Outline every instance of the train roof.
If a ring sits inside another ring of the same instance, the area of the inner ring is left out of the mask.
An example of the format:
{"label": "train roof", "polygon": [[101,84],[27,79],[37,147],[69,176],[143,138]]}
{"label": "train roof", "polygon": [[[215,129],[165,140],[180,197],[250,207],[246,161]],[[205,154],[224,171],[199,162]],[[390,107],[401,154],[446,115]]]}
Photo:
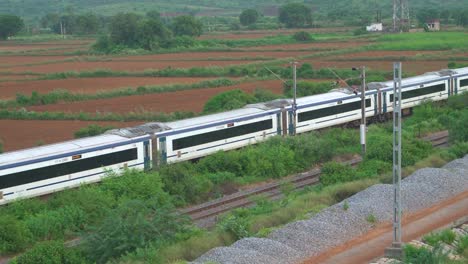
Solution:
{"label": "train roof", "polygon": [[[442,78],[443,77],[450,76],[451,73],[454,73],[449,70],[440,70],[442,71],[432,72],[428,72],[422,75],[415,76],[413,77],[403,78],[402,81],[402,86],[406,86],[414,84],[426,83],[431,81],[435,81]],[[367,84],[368,90],[372,90],[393,87],[394,82],[392,79],[391,81],[379,82],[374,82]]]}
{"label": "train roof", "polygon": [[99,135],[101,136],[96,136],[73,140],[68,141],[60,143],[51,144],[37,147],[14,151],[0,154],[0,167],[7,164],[20,162],[29,160],[34,159],[38,159],[46,157],[75,152],[80,150],[92,148],[110,144],[115,143],[122,142],[122,137],[115,135]]}
{"label": "train roof", "polygon": [[224,112],[197,117],[171,122],[165,123],[166,126],[171,129],[179,129],[192,127],[196,126],[209,124],[236,118],[240,118],[252,115],[263,113],[266,111],[261,109],[250,107]]}
{"label": "train roof", "polygon": [[105,134],[117,135],[120,136],[128,138],[133,138],[163,131],[171,129],[166,125],[166,124],[158,122],[151,122],[153,123],[148,123],[141,125],[133,127],[122,128],[118,129],[113,129],[105,132]]}
{"label": "train roof", "polygon": [[468,74],[468,67],[464,67],[466,68],[460,68],[452,70],[457,73],[454,75],[463,75]]}
{"label": "train roof", "polygon": [[305,97],[297,98],[297,102],[298,106],[302,105],[307,104],[322,102],[340,98],[347,97],[354,94],[351,94],[340,91],[332,91],[327,93],[309,96]]}

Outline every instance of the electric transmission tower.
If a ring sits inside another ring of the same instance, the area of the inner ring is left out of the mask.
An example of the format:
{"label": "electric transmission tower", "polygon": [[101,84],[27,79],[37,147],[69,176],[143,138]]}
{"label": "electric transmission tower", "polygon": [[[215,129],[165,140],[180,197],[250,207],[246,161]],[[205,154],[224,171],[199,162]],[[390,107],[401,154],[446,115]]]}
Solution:
{"label": "electric transmission tower", "polygon": [[396,32],[404,32],[409,31],[410,25],[410,20],[409,11],[408,0],[393,0],[393,31]]}

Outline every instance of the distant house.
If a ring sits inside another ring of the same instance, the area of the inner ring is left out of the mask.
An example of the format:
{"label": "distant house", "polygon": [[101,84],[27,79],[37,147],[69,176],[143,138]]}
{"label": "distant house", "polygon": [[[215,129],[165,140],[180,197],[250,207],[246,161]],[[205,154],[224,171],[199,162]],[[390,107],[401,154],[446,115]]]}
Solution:
{"label": "distant house", "polygon": [[432,20],[430,20],[426,22],[426,26],[429,31],[440,31],[440,20],[436,19]]}
{"label": "distant house", "polygon": [[381,23],[376,23],[372,24],[370,26],[366,26],[366,31],[371,32],[379,32],[383,31],[383,24]]}

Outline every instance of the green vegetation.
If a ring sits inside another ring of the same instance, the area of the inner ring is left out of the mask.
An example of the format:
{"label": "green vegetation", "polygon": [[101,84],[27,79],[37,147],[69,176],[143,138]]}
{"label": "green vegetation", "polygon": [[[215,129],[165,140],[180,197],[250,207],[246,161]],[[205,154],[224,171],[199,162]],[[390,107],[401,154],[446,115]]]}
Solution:
{"label": "green vegetation", "polygon": [[206,102],[204,107],[203,114],[207,114],[238,109],[248,104],[264,102],[273,100],[282,97],[275,94],[268,90],[260,89],[257,88],[252,95],[238,89],[220,93],[210,99]]}
{"label": "green vegetation", "polygon": [[440,263],[449,264],[461,264],[465,262],[461,261],[455,261],[449,259],[448,254],[444,253],[442,248],[437,247],[431,250],[423,247],[417,248],[411,245],[404,245],[404,263],[413,264],[436,264]]}
{"label": "green vegetation", "polygon": [[425,32],[421,33],[414,33],[392,34],[383,35],[377,38],[378,43],[369,46],[369,49],[376,50],[442,50],[463,49],[468,46],[468,35],[462,32]]}
{"label": "green vegetation", "polygon": [[455,241],[456,235],[454,232],[449,229],[447,229],[436,233],[432,233],[423,237],[423,241],[427,244],[431,245],[432,246],[437,246],[437,244],[442,242],[446,244],[451,244]]}
{"label": "green vegetation", "polygon": [[239,83],[241,81],[235,81],[228,79],[220,78],[222,79],[209,80],[191,84],[177,84],[153,86],[140,86],[136,88],[128,88],[106,91],[102,91],[95,94],[76,94],[72,93],[67,90],[55,90],[46,94],[41,94],[35,91],[32,92],[31,96],[28,96],[18,93],[14,101],[0,101],[0,108],[18,107],[25,106],[54,104],[60,102],[71,102],[111,98],[138,95],[153,94],[188,90],[206,88],[215,88],[225,86],[231,86]]}
{"label": "green vegetation", "polygon": [[239,17],[239,19],[240,23],[244,26],[248,26],[257,22],[259,15],[259,13],[254,9],[247,9],[243,11],[242,12]]}
{"label": "green vegetation", "polygon": [[304,31],[300,31],[295,33],[294,32],[293,38],[297,41],[304,42],[308,42],[313,40],[312,35],[311,37],[310,33]]}
{"label": "green vegetation", "polygon": [[80,35],[85,35],[96,34],[101,26],[102,26],[100,18],[95,13],[89,13],[77,15],[73,13],[69,13],[64,15],[60,15],[56,13],[50,13],[41,18],[40,24],[42,28],[49,28],[53,33],[57,34],[61,34],[63,29],[60,23],[62,22],[65,27],[65,32],[63,32],[67,34]]}
{"label": "green vegetation", "polygon": [[176,36],[182,36],[197,37],[201,35],[202,33],[202,25],[200,21],[198,21],[195,17],[186,15],[184,16],[180,16],[176,17],[173,21],[172,27],[173,31]]}
{"label": "green vegetation", "polygon": [[94,136],[99,135],[103,133],[108,130],[114,129],[116,127],[110,126],[101,126],[94,124],[89,125],[89,126],[81,128],[77,131],[74,133],[74,137],[77,138],[81,138],[90,136]]}
{"label": "green vegetation", "polygon": [[99,112],[93,113],[80,112],[76,113],[60,112],[42,112],[28,111],[24,109],[16,110],[0,110],[0,119],[23,120],[69,120],[92,121],[119,121],[123,122],[130,121],[152,121],[157,120],[161,122],[165,122],[189,118],[196,116],[193,112],[173,112],[168,114],[164,113],[152,112],[142,110],[135,112],[129,112],[124,114],[108,113],[103,113]]}
{"label": "green vegetation", "polygon": [[12,15],[1,15],[0,13],[0,40],[5,40],[12,36],[16,35],[19,31],[21,31],[24,26],[24,22],[23,21],[20,17]]}
{"label": "green vegetation", "polygon": [[284,24],[289,28],[306,27],[311,25],[312,21],[311,9],[307,6],[303,4],[297,3],[290,3],[280,7],[279,12],[279,21]]}
{"label": "green vegetation", "polygon": [[11,263],[16,264],[35,264],[39,263],[58,264],[82,264],[86,263],[82,258],[84,257],[76,250],[64,247],[63,241],[43,241],[45,242],[40,242],[33,246],[33,248],[21,255]]}

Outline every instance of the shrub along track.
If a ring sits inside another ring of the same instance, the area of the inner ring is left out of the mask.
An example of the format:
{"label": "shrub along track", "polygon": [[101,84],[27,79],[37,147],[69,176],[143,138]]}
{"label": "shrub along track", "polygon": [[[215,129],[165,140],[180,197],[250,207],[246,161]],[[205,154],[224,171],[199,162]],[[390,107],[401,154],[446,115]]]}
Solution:
{"label": "shrub along track", "polygon": [[[180,210],[180,212],[189,216],[198,225],[202,227],[208,227],[214,225],[219,215],[237,208],[251,206],[255,204],[251,197],[260,196],[273,200],[282,196],[281,190],[283,186],[288,185],[293,186],[295,190],[299,190],[305,187],[318,184],[321,172],[321,170],[316,168],[309,171],[284,178],[280,180],[264,184],[258,187],[245,190],[214,200],[198,205]],[[448,141],[448,131],[442,131],[423,137],[423,140],[430,141],[434,147],[442,147],[447,145]],[[357,157],[342,163],[354,166],[362,161],[362,157]]]}

